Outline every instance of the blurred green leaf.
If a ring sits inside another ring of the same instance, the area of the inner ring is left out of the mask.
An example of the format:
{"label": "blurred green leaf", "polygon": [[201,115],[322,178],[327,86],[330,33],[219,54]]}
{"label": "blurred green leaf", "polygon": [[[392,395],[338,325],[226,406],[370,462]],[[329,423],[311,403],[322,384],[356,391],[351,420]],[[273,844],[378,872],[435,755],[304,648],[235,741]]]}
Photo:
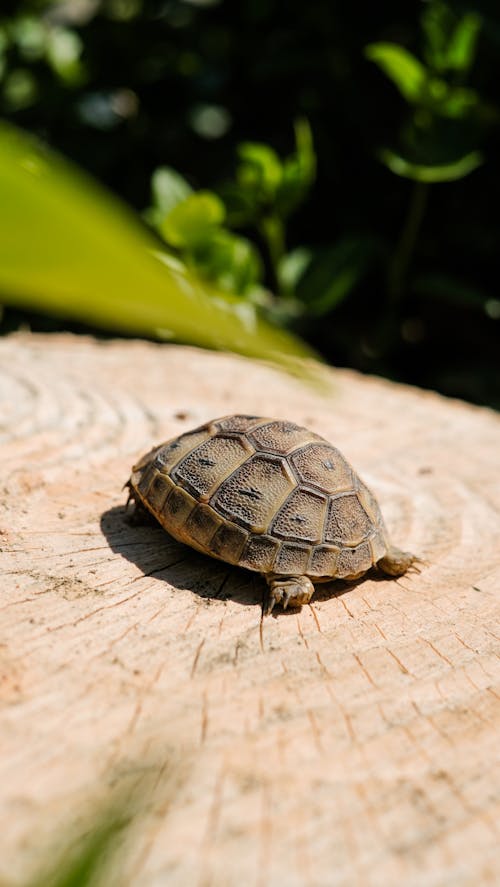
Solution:
{"label": "blurred green leaf", "polygon": [[475,308],[483,310],[490,296],[483,290],[474,285],[446,274],[435,272],[437,273],[420,274],[412,280],[412,290],[418,295],[449,302],[456,305]]}
{"label": "blurred green leaf", "polygon": [[480,104],[480,99],[478,94],[475,90],[463,87],[451,87],[443,80],[436,78],[432,78],[428,84],[428,91],[431,101],[429,104],[434,112],[444,117],[455,119],[460,119],[465,117],[478,108]]}
{"label": "blurred green leaf", "polygon": [[193,248],[209,240],[214,229],[223,223],[225,216],[224,204],[216,195],[208,191],[201,191],[191,194],[181,202],[176,204],[163,220],[160,226],[161,233],[169,245],[178,248]]}
{"label": "blurred green leaf", "polygon": [[43,57],[46,51],[47,45],[47,37],[48,31],[46,26],[38,19],[33,16],[26,16],[22,15],[10,22],[9,32],[13,41],[15,42],[24,61],[36,61]]}
{"label": "blurred green leaf", "polygon": [[152,176],[151,183],[152,196],[154,206],[159,212],[163,216],[170,212],[175,206],[183,201],[192,193],[192,189],[186,180],[177,171],[170,167],[164,166],[156,169]]}
{"label": "blurred green leaf", "polygon": [[299,281],[308,267],[312,259],[313,253],[310,248],[303,247],[299,247],[294,250],[284,255],[280,262],[278,270],[279,281],[282,291],[287,294],[294,293]]}
{"label": "blurred green leaf", "polygon": [[434,71],[442,73],[453,71],[464,73],[470,69],[476,55],[477,41],[482,22],[480,16],[473,12],[467,13],[461,17],[457,16],[447,4],[438,0],[434,0],[427,4],[421,19],[425,40],[424,54],[427,62]]}
{"label": "blurred green leaf", "polygon": [[285,219],[302,201],[313,183],[316,173],[316,161],[311,130],[307,120],[302,119],[297,121],[295,125],[296,141],[296,152],[284,161],[282,169],[282,179],[277,192],[276,201],[276,211]]}
{"label": "blurred green leaf", "polygon": [[[464,118],[481,105],[479,94],[473,89],[451,85],[442,78],[435,76],[420,62],[404,48],[394,44],[378,44],[370,44],[365,51],[368,58],[376,63],[394,83],[407,101],[414,105],[419,105],[441,116],[451,118]],[[442,66],[446,63],[442,60]]]}
{"label": "blurred green leaf", "polygon": [[448,66],[447,59],[447,54],[450,34],[454,25],[455,19],[447,4],[436,0],[426,3],[421,18],[421,24],[425,39],[424,46],[424,56],[429,66],[436,72],[445,72]]}
{"label": "blurred green leaf", "polygon": [[238,145],[239,164],[237,170],[237,180],[242,188],[256,192],[261,200],[272,201],[282,180],[283,170],[280,159],[276,153],[270,146],[260,143],[246,142]]}
{"label": "blurred green leaf", "polygon": [[254,246],[247,240],[224,229],[218,229],[213,232],[210,238],[202,242],[194,254],[195,267],[198,272],[210,280],[216,281],[218,286],[226,292],[244,295],[259,282],[262,270],[259,256]]}
{"label": "blurred green leaf", "polygon": [[83,83],[85,76],[85,69],[81,60],[83,45],[79,36],[73,31],[67,28],[57,27],[49,30],[47,40],[47,60],[56,74],[69,85],[74,86]]}
{"label": "blurred green leaf", "polygon": [[217,189],[217,193],[224,203],[226,211],[226,223],[231,227],[242,227],[254,224],[258,215],[259,208],[256,194],[253,191],[244,189],[238,182],[230,182],[225,183]]}
{"label": "blurred green leaf", "polygon": [[481,153],[475,150],[450,163],[438,165],[422,165],[411,162],[389,149],[382,149],[379,154],[381,161],[394,173],[399,176],[421,182],[433,183],[451,181],[463,178],[479,167],[483,161]]}
{"label": "blurred green leaf", "polygon": [[477,41],[481,27],[482,22],[480,16],[475,13],[468,13],[461,18],[457,24],[449,43],[447,51],[447,65],[449,69],[464,72],[469,70],[474,60],[476,53]]}
{"label": "blurred green leaf", "polygon": [[320,316],[335,308],[346,298],[366,272],[378,252],[378,243],[374,238],[367,236],[353,236],[344,238],[333,246],[315,252],[300,279],[296,292],[297,297],[305,304],[309,314]]}
{"label": "blurred green leaf", "polygon": [[130,212],[72,166],[19,131],[2,123],[0,127],[0,290],[5,304],[33,309],[114,330],[162,338],[170,336],[203,346],[230,349],[258,357],[274,360],[300,372],[303,365],[295,359],[312,355],[311,350],[296,338],[261,321],[253,306],[222,294],[207,286],[159,251],[156,243]]}
{"label": "blurred green leaf", "polygon": [[3,87],[3,94],[6,106],[10,111],[19,111],[32,105],[36,100],[38,96],[38,87],[37,82],[31,71],[25,68],[14,68],[6,75]]}
{"label": "blurred green leaf", "polygon": [[[27,887],[98,887],[102,887],[109,882],[109,865],[117,856],[117,840],[128,824],[127,818],[119,816],[115,813],[99,814],[97,824],[81,839],[76,849],[68,850],[60,856],[51,867],[45,871],[43,875],[32,880]],[[112,877],[113,883],[117,880]]]}
{"label": "blurred green leaf", "polygon": [[276,226],[283,226],[283,222],[304,198],[314,180],[316,172],[316,160],[310,126],[306,119],[298,119],[295,124],[296,150],[283,161],[270,146],[260,143],[243,143],[238,146],[239,161],[236,173],[236,181],[227,183],[218,191],[227,209],[227,225],[237,227],[255,227],[266,240],[270,238],[273,243],[272,251],[276,252],[276,238],[280,239],[284,232],[280,231],[277,236]]}
{"label": "blurred green leaf", "polygon": [[365,49],[365,54],[367,58],[375,63],[392,81],[401,93],[409,102],[416,103],[420,101],[427,79],[428,73],[424,65],[406,49],[396,44],[383,42],[368,44]]}

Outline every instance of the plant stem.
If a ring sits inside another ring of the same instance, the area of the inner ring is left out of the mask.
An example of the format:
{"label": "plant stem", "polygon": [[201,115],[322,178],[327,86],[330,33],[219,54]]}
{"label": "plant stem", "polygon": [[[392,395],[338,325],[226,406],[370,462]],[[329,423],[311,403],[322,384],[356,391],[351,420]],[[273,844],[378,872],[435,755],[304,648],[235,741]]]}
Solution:
{"label": "plant stem", "polygon": [[413,255],[429,197],[429,183],[415,182],[413,188],[405,222],[389,268],[388,279],[388,294],[391,301],[396,302],[402,300],[409,266]]}
{"label": "plant stem", "polygon": [[281,290],[279,279],[279,265],[286,251],[284,226],[282,220],[277,215],[272,215],[262,220],[261,229],[268,251],[273,279],[272,284],[272,288],[275,293],[280,296],[287,295]]}

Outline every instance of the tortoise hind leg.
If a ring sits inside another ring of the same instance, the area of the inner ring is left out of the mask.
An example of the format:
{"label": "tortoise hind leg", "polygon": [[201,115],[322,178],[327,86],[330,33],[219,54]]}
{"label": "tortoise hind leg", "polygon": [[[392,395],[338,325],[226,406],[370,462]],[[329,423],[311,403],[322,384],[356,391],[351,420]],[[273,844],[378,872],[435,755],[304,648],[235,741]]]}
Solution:
{"label": "tortoise hind leg", "polygon": [[[418,557],[408,552],[403,551],[394,546],[390,546],[385,554],[377,563],[377,567],[384,573],[392,577],[398,577],[403,575],[416,563],[421,561]],[[421,572],[415,566],[416,572]]]}
{"label": "tortoise hind leg", "polygon": [[[158,522],[152,513],[144,506],[136,492],[134,490],[129,480],[122,489],[128,489],[128,498],[125,506],[126,522],[133,526],[139,526],[158,525]],[[133,506],[129,509],[130,502]]]}
{"label": "tortoise hind leg", "polygon": [[296,607],[309,602],[314,592],[314,586],[310,579],[306,576],[282,576],[274,574],[264,575],[269,588],[267,603],[265,610],[266,615],[271,613],[274,607],[278,603],[282,603],[284,610],[289,606]]}

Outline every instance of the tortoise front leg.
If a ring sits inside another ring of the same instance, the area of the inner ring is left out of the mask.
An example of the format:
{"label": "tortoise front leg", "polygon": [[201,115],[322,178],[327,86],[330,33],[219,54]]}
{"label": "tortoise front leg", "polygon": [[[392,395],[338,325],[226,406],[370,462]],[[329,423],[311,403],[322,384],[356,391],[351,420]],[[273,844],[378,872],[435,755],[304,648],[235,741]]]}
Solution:
{"label": "tortoise front leg", "polygon": [[267,604],[265,611],[266,615],[271,613],[274,607],[278,603],[282,603],[284,610],[289,606],[296,607],[309,602],[314,592],[314,586],[310,579],[306,576],[282,576],[274,574],[264,574],[264,578],[268,585],[269,590]]}

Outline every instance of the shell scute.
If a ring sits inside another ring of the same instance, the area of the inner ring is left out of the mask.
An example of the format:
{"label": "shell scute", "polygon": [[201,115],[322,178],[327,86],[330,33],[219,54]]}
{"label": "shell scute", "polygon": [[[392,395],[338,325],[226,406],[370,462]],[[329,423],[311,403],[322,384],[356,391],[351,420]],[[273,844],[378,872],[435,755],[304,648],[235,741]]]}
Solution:
{"label": "shell scute", "polygon": [[376,526],[384,526],[380,508],[377,501],[369,488],[358,478],[357,489],[358,497],[364,509]]}
{"label": "shell scute", "polygon": [[259,424],[263,420],[260,418],[255,416],[241,415],[230,416],[224,417],[212,423],[214,427],[220,431],[233,432],[246,432],[251,428]]}
{"label": "shell scute", "polygon": [[374,532],[373,536],[369,540],[372,557],[372,563],[375,564],[387,553],[387,540],[384,532]]}
{"label": "shell scute", "polygon": [[341,578],[353,578],[362,574],[372,567],[371,551],[368,542],[364,542],[353,548],[341,548],[338,559],[336,570],[336,577]]}
{"label": "shell scute", "polygon": [[255,448],[282,455],[286,455],[297,448],[306,444],[312,440],[318,439],[317,435],[291,422],[281,421],[270,421],[249,432],[249,436],[256,446]]}
{"label": "shell scute", "polygon": [[239,563],[242,552],[247,542],[249,534],[242,528],[233,524],[227,523],[223,523],[212,538],[210,544],[210,552],[215,556],[234,564]]}
{"label": "shell scute", "polygon": [[156,513],[161,513],[166,502],[167,498],[173,489],[174,485],[170,477],[157,472],[153,469],[154,476],[147,492],[148,500]]}
{"label": "shell scute", "polygon": [[340,552],[340,547],[331,545],[319,545],[314,547],[311,558],[311,562],[308,571],[309,575],[320,577],[331,577],[336,575],[337,566]]}
{"label": "shell scute", "polygon": [[310,546],[286,542],[282,544],[275,560],[274,571],[279,574],[300,575],[306,573],[308,565],[310,553]]}
{"label": "shell scute", "polygon": [[271,537],[266,535],[261,535],[251,534],[239,561],[241,566],[260,571],[268,572],[273,569],[276,554],[279,547],[279,542]]}
{"label": "shell scute", "polygon": [[323,529],[325,518],[327,502],[326,497],[306,489],[297,488],[291,494],[278,512],[272,523],[271,530],[278,537],[312,543],[321,541],[323,536]]}
{"label": "shell scute", "polygon": [[222,518],[218,516],[210,506],[200,503],[191,512],[184,525],[184,532],[190,536],[199,544],[206,547],[210,545],[212,538],[223,523]]}
{"label": "shell scute", "polygon": [[161,518],[163,522],[175,529],[182,528],[187,519],[197,504],[196,500],[188,493],[180,487],[174,486],[170,494],[167,498],[162,509]]}
{"label": "shell scute", "polygon": [[[181,459],[205,441],[210,438],[210,433],[206,427],[192,432],[188,432],[154,450],[154,458],[152,462],[154,467],[166,474],[170,472]],[[138,466],[141,467],[142,459]]]}
{"label": "shell scute", "polygon": [[224,475],[230,474],[248,458],[248,446],[238,437],[226,437],[217,435],[207,440],[182,459],[172,471],[171,475],[175,482],[187,489],[194,495],[202,500],[208,500],[212,492],[219,487],[221,476],[221,466],[223,466]]}
{"label": "shell scute", "polygon": [[325,541],[347,546],[354,546],[363,541],[372,530],[372,522],[362,507],[356,494],[344,494],[331,498],[329,503],[325,534]]}
{"label": "shell scute", "polygon": [[284,461],[278,458],[256,455],[251,458],[228,478],[223,481],[211,501],[213,507],[229,519],[246,527],[254,532],[261,533],[266,531],[277,509],[285,500],[295,485],[290,473]]}
{"label": "shell scute", "polygon": [[337,493],[352,490],[354,486],[352,469],[340,452],[332,446],[326,443],[319,443],[310,445],[291,455],[290,459],[299,480],[304,483],[312,485],[327,493]]}

